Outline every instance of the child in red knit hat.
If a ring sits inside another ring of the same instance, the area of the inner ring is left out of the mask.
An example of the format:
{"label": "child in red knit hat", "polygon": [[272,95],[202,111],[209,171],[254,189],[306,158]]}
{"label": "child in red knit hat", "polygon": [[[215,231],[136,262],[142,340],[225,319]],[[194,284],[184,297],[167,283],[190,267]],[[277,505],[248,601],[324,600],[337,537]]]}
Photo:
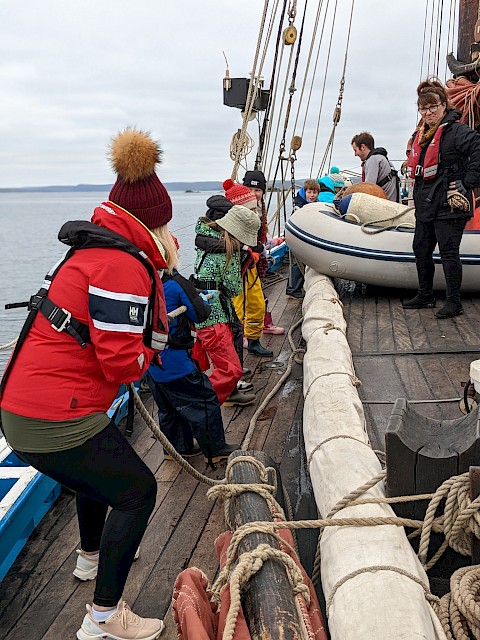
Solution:
{"label": "child in red knit hat", "polygon": [[[249,263],[246,269],[242,270],[243,276],[243,290],[233,301],[236,313],[244,328],[244,334],[248,351],[260,357],[273,357],[273,351],[264,348],[260,341],[264,325],[266,307],[257,266],[264,249],[263,242],[267,239],[261,224],[260,226],[257,245],[251,249]],[[241,204],[257,212],[257,197],[249,187],[235,183],[230,178],[223,183],[226,198],[234,204]]]}

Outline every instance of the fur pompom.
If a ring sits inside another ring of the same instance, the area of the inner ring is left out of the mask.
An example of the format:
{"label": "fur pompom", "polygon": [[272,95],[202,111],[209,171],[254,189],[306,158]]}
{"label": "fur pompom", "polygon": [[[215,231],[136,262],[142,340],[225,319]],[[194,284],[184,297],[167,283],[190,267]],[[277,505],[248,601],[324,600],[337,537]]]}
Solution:
{"label": "fur pompom", "polygon": [[128,127],[113,138],[110,149],[110,160],[115,172],[124,182],[133,183],[145,179],[152,175],[155,171],[156,164],[161,162],[162,151],[157,143],[152,139],[148,133],[132,128]]}
{"label": "fur pompom", "polygon": [[224,191],[226,191],[230,189],[234,186],[235,183],[230,179],[228,179],[223,182],[223,187]]}

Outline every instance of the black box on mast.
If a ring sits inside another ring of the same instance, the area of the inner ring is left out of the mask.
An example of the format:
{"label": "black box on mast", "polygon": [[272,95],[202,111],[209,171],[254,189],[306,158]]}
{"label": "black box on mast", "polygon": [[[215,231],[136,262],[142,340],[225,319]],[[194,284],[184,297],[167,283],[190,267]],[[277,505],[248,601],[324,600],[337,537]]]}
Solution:
{"label": "black box on mast", "polygon": [[[246,105],[249,84],[250,80],[247,78],[225,78],[224,82],[223,97],[223,101],[224,105],[237,108],[244,110]],[[269,91],[264,89],[259,89],[253,107],[255,111],[263,111],[268,107]]]}

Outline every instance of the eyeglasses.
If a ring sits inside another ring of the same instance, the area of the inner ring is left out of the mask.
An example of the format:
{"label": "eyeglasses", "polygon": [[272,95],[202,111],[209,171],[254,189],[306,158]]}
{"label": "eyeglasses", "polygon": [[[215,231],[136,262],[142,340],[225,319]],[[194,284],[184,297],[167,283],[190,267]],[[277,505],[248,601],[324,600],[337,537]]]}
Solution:
{"label": "eyeglasses", "polygon": [[418,112],[422,115],[424,115],[429,112],[433,114],[434,113],[436,113],[438,109],[443,103],[437,103],[432,105],[424,107],[420,107],[418,108]]}

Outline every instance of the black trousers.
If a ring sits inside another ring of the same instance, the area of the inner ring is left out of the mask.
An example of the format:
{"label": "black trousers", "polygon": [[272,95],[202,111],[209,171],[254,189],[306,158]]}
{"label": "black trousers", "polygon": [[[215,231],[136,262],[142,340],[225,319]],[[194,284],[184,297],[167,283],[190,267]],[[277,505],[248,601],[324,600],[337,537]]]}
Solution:
{"label": "black trousers", "polygon": [[460,303],[460,295],[462,279],[462,265],[459,255],[459,248],[467,218],[453,218],[437,219],[428,222],[416,221],[415,233],[413,243],[413,250],[415,255],[419,284],[419,291],[424,294],[430,295],[432,291],[435,268],[433,253],[438,242],[438,245],[447,287],[446,297],[449,302]]}
{"label": "black trousers", "polygon": [[287,283],[286,292],[287,295],[298,295],[302,294],[303,290],[304,282],[304,276],[297,263],[292,253],[291,256],[292,262],[289,273],[289,278]]}
{"label": "black trousers", "polygon": [[[112,421],[104,430],[78,447],[64,451],[45,453],[15,452],[23,461],[77,493],[77,511],[82,549],[86,551],[100,550],[98,572],[93,602],[99,606],[114,607],[120,599],[137,549],[142,539],[155,504],[157,489],[156,478],[121,433]],[[108,506],[111,510],[107,517]]]}
{"label": "black trousers", "polygon": [[158,383],[154,381],[151,375],[147,372],[147,380],[158,408],[159,427],[178,452],[187,452],[193,448],[193,437],[195,437],[202,451],[206,456],[213,455],[222,449],[225,444],[225,439],[223,423],[219,401],[209,379],[204,373],[195,370],[190,374],[174,381]]}

